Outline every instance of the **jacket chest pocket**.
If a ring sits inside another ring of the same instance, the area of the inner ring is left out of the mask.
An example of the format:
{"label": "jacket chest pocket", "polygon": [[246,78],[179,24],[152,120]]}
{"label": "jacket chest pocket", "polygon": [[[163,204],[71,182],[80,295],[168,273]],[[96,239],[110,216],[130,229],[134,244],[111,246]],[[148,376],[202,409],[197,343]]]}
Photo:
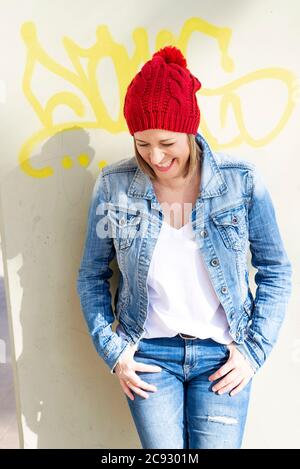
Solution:
{"label": "jacket chest pocket", "polygon": [[108,210],[107,215],[110,222],[111,232],[112,237],[114,237],[116,241],[116,247],[122,250],[129,248],[133,241],[138,235],[140,230],[141,218],[140,211],[131,209],[130,210],[122,209],[116,207],[112,210],[113,209]]}
{"label": "jacket chest pocket", "polygon": [[241,205],[237,207],[232,207],[215,214],[211,217],[215,226],[217,229],[224,243],[227,248],[239,251],[243,251],[247,247],[248,234],[248,230],[247,217],[246,210],[244,205]]}

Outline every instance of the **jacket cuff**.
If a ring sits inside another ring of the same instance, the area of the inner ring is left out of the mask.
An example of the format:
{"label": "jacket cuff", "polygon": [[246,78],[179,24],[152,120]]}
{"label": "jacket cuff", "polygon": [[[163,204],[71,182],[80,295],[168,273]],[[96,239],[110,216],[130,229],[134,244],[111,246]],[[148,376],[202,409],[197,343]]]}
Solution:
{"label": "jacket cuff", "polygon": [[114,364],[112,365],[110,373],[113,374],[115,373],[115,368],[118,363],[119,360],[125,352],[126,352],[130,345],[132,345],[131,343],[127,342],[124,346],[117,358]]}
{"label": "jacket cuff", "polygon": [[[109,340],[106,340],[106,344],[107,345],[103,346],[103,340],[99,340],[95,334],[94,337],[94,341],[96,345],[96,348],[99,354],[111,371],[111,373],[114,373],[114,369],[120,357],[128,346],[132,344],[130,338],[124,336],[120,337],[116,332],[112,332]],[[102,346],[100,345],[102,341]]]}
{"label": "jacket cuff", "polygon": [[247,345],[247,338],[243,343],[239,344],[235,342],[234,343],[235,347],[239,350],[242,355],[247,359],[251,366],[254,372],[256,373],[260,367],[259,363],[256,360],[251,353]]}

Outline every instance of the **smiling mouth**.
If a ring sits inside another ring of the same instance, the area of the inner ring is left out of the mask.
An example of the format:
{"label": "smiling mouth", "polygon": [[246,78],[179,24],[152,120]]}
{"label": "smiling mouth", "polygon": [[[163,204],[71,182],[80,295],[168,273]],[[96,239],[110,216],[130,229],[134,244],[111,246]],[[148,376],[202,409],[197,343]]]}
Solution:
{"label": "smiling mouth", "polygon": [[172,159],[170,163],[167,165],[166,166],[162,165],[155,165],[156,168],[161,171],[166,171],[170,169],[173,164],[175,160],[176,159]]}

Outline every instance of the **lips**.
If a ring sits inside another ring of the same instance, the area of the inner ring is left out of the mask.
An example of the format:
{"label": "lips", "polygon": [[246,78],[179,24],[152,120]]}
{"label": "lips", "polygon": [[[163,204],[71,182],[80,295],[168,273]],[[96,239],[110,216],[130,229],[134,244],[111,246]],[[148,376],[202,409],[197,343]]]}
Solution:
{"label": "lips", "polygon": [[170,165],[166,167],[164,167],[156,165],[155,166],[159,171],[166,172],[170,170],[174,163],[175,159],[173,159]]}

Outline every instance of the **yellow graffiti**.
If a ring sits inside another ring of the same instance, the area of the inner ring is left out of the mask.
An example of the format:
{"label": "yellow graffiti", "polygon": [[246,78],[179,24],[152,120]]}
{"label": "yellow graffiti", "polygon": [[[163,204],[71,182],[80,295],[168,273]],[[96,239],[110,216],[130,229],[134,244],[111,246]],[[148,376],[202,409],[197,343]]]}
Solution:
{"label": "yellow graffiti", "polygon": [[[123,103],[128,85],[143,64],[151,58],[146,29],[138,28],[133,31],[133,38],[135,49],[131,57],[124,46],[114,41],[107,26],[102,25],[97,28],[95,44],[88,48],[83,48],[67,37],[63,38],[63,45],[73,67],[69,69],[55,61],[43,48],[37,36],[35,25],[31,22],[25,22],[21,28],[21,34],[27,49],[27,57],[23,80],[23,91],[41,123],[41,128],[25,141],[19,153],[19,162],[23,171],[31,177],[42,178],[53,175],[54,171],[50,165],[39,168],[34,167],[30,160],[35,147],[57,133],[70,130],[75,127],[83,129],[105,129],[115,134],[128,130],[123,114]],[[201,118],[201,131],[215,150],[236,146],[244,142],[254,146],[262,146],[269,142],[281,131],[291,115],[295,105],[298,88],[296,77],[291,71],[281,68],[270,68],[255,71],[218,88],[200,88],[199,93],[204,96],[217,96],[221,97],[220,112],[221,125],[225,124],[228,110],[232,109],[240,133],[227,144],[221,144],[209,130],[202,113]],[[262,79],[279,80],[287,89],[287,101],[283,112],[273,130],[262,138],[256,140],[247,131],[244,123],[241,100],[237,94],[239,87]],[[229,55],[228,50],[232,32],[229,28],[218,27],[200,18],[191,18],[185,22],[178,37],[166,29],[160,30],[156,39],[155,50],[170,44],[179,48],[185,56],[189,41],[193,33],[200,32],[214,39],[217,43],[220,54],[220,63],[224,71],[229,73],[234,70],[234,61]],[[102,58],[111,58],[117,76],[120,100],[119,113],[116,120],[112,119],[103,101],[96,76],[97,68]],[[72,91],[64,91],[54,94],[43,106],[32,89],[33,75],[37,66],[42,66],[50,73],[55,75],[65,81],[65,85],[76,89],[76,94]],[[66,122],[55,122],[54,111],[60,106],[66,106],[74,112],[74,120]],[[68,155],[63,155],[61,162],[63,168],[68,169],[73,168],[74,160]],[[77,157],[78,164],[84,167],[88,166],[90,162],[88,154],[82,154]],[[100,170],[106,165],[106,161],[102,160],[98,164]],[[86,113],[92,114],[93,119],[85,119]],[[82,64],[81,59],[86,60],[86,69]]]}
{"label": "yellow graffiti", "polygon": [[71,157],[67,155],[63,157],[61,162],[63,167],[66,169],[69,169],[73,167],[73,161]]}

